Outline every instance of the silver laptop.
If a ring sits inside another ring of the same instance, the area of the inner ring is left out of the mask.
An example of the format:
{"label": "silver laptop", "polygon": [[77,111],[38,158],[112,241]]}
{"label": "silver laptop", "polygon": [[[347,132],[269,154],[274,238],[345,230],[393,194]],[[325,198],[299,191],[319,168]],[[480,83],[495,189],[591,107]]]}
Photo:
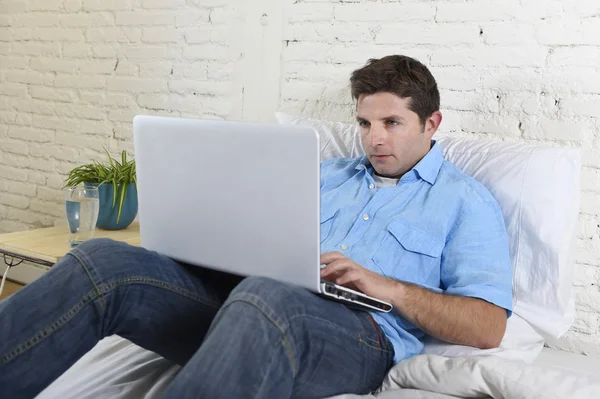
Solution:
{"label": "silver laptop", "polygon": [[137,175],[141,246],[183,262],[244,276],[264,276],[300,286],[329,298],[379,311],[391,311],[390,304],[350,289],[320,280],[320,161],[318,133],[311,127],[268,124],[246,123],[139,115],[133,119],[134,144]]}

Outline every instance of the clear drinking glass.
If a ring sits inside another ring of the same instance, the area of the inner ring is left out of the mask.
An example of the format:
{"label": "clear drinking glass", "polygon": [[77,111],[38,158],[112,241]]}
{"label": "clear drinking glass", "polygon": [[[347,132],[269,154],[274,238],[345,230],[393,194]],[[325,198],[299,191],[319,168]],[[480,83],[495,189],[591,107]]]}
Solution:
{"label": "clear drinking glass", "polygon": [[69,237],[69,246],[74,247],[94,237],[96,223],[98,218],[99,208],[99,196],[97,187],[81,186],[76,186],[65,189],[65,207],[67,220],[70,232]]}

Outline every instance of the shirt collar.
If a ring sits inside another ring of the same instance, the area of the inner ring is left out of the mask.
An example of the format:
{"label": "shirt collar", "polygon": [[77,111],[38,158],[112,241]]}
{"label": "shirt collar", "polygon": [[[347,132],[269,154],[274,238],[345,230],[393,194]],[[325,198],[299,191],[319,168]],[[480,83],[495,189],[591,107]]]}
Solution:
{"label": "shirt collar", "polygon": [[[431,149],[412,169],[420,178],[433,185],[436,180],[444,160],[441,150],[435,140],[431,140]],[[356,167],[357,170],[372,169],[367,156],[363,156]]]}

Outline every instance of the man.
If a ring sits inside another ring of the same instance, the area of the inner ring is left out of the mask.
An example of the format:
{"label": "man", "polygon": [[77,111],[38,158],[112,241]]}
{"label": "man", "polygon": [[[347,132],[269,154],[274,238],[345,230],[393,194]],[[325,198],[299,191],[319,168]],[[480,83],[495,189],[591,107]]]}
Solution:
{"label": "man", "polygon": [[157,253],[106,240],[92,240],[76,248],[42,277],[0,304],[0,385],[5,398],[32,398],[104,337],[115,333],[184,366],[164,395],[168,398],[319,398],[347,392],[366,393],[376,389],[392,365],[421,351],[425,333],[452,343],[491,349],[500,344],[511,309],[511,273],[506,232],[499,206],[487,190],[443,159],[439,148],[431,139],[442,121],[437,84],[427,68],[416,60],[399,55],[373,60],[352,74],[351,85],[366,158],[324,161],[321,168],[321,223],[322,277],[392,303],[395,310],[389,314],[356,310],[315,295],[303,289],[261,277],[239,279],[222,273],[178,263]]}

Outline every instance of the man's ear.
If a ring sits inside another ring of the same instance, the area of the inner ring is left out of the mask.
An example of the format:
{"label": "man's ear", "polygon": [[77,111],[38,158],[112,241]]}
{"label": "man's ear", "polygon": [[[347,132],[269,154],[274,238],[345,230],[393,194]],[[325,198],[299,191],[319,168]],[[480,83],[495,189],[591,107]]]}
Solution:
{"label": "man's ear", "polygon": [[443,119],[442,113],[439,111],[435,111],[427,120],[425,124],[424,131],[424,132],[430,140],[432,137],[437,131]]}

